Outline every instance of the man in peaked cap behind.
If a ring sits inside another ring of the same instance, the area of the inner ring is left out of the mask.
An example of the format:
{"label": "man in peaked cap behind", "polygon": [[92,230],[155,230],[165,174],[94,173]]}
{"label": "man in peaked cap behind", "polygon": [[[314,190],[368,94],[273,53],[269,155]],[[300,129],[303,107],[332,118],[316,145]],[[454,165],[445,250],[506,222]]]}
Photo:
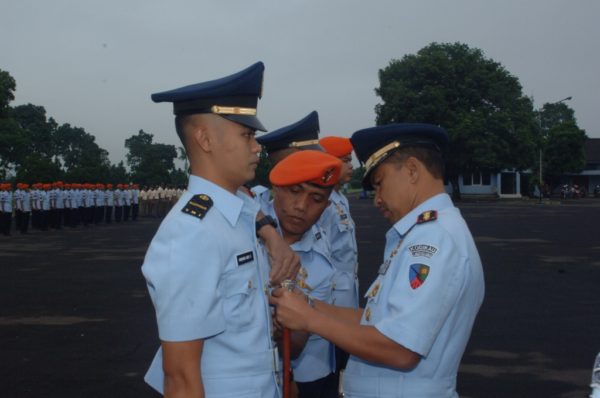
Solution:
{"label": "man in peaked cap behind", "polygon": [[[291,154],[301,150],[312,149],[316,149],[320,150],[318,139],[319,133],[319,120],[317,111],[313,111],[297,122],[280,128],[262,136],[256,139],[266,153],[272,169],[279,162]],[[268,188],[261,185],[257,185],[251,188],[252,193],[263,209],[268,207],[270,200],[270,193]]]}
{"label": "man in peaked cap behind", "polygon": [[484,284],[482,266],[474,241],[465,222],[444,189],[442,152],[448,141],[447,133],[439,127],[423,124],[394,124],[357,131],[351,139],[355,152],[366,168],[363,184],[365,188],[375,190],[374,204],[394,226],[387,232],[383,262],[376,279],[367,292],[367,303],[364,310],[344,309],[316,301],[313,310],[298,296],[280,289],[274,292],[272,303],[277,305],[277,319],[286,326],[318,334],[331,341],[351,354],[343,380],[345,397],[421,397],[456,398],[456,378],[459,364],[484,295]]}
{"label": "man in peaked cap behind", "polygon": [[272,226],[256,221],[259,208],[250,197],[238,190],[244,183],[254,178],[260,148],[255,138],[255,130],[266,130],[256,116],[256,109],[261,90],[264,66],[259,62],[235,74],[223,78],[151,95],[154,102],[173,102],[176,130],[186,150],[191,171],[187,190],[164,219],[148,249],[142,269],[156,313],[161,346],[145,378],[152,387],[168,396],[204,397],[239,396],[278,397],[278,357],[271,338],[271,315],[264,290],[269,282],[268,264],[259,245],[257,234],[264,238],[271,257],[278,248],[271,243],[274,235],[285,254],[292,253],[282,262],[293,266],[281,276],[289,278],[299,261]]}
{"label": "man in peaked cap behind", "polygon": [[319,120],[317,111],[313,111],[302,119],[292,124],[280,128],[262,136],[257,139],[267,153],[272,167],[290,154],[305,149],[320,149],[319,144]]}

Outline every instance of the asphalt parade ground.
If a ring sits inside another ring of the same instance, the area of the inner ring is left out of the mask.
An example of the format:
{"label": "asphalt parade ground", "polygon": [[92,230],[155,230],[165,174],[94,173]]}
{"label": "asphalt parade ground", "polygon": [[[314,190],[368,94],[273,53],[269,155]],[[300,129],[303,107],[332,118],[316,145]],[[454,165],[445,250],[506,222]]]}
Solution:
{"label": "asphalt parade ground", "polygon": [[[134,222],[46,232],[34,231],[27,235],[0,236],[0,398],[41,397],[88,398],[99,397],[159,397],[141,380],[158,346],[153,310],[140,269],[146,249],[161,220],[143,217]],[[588,397],[592,363],[600,348],[600,199],[589,199],[561,202],[462,202],[458,204],[475,238],[485,270],[486,296],[458,374],[458,391],[461,397],[559,397],[563,398]],[[368,288],[381,262],[387,223],[372,206],[371,201],[351,198],[351,207],[358,231],[361,292]]]}

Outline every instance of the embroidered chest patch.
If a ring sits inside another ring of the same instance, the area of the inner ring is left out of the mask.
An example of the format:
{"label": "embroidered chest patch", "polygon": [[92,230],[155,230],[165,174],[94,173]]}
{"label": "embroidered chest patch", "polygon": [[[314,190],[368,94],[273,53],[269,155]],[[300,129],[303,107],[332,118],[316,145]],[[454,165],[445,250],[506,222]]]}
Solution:
{"label": "embroidered chest patch", "polygon": [[420,244],[422,245],[414,245],[409,247],[408,249],[413,257],[418,257],[418,256],[430,258],[439,250],[435,247],[430,245]]}
{"label": "embroidered chest patch", "polygon": [[410,266],[409,277],[409,282],[412,289],[416,289],[423,285],[428,276],[430,268],[429,266],[422,264],[413,264]]}

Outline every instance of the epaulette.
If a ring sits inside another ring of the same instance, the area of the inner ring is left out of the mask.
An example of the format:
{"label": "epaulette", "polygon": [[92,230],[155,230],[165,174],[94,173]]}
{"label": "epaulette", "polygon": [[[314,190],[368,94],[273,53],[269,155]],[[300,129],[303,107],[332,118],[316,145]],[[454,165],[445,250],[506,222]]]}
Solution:
{"label": "epaulette", "polygon": [[416,224],[422,224],[428,222],[437,220],[437,211],[433,210],[429,210],[422,213],[418,216]]}
{"label": "epaulette", "polygon": [[189,214],[202,220],[206,214],[212,206],[213,202],[211,198],[207,195],[203,194],[195,195],[189,200],[181,211],[187,214]]}

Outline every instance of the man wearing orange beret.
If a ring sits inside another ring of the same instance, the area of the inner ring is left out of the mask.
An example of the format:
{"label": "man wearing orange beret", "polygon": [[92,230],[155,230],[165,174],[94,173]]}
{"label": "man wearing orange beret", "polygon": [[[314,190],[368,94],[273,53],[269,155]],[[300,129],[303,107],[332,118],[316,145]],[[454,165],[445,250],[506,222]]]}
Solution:
{"label": "man wearing orange beret", "polygon": [[[355,224],[350,214],[349,201],[341,191],[342,186],[349,182],[352,176],[353,169],[352,164],[352,154],[353,148],[349,138],[333,136],[322,137],[319,143],[325,152],[340,159],[342,163],[342,170],[340,178],[333,191],[330,198],[330,204],[319,221],[320,226],[324,229],[331,248],[331,258],[336,271],[334,278],[334,290],[333,294],[335,305],[343,307],[357,308],[359,303],[358,290],[358,250],[355,232]],[[336,347],[336,359],[337,375],[344,369],[348,359],[347,353]]]}
{"label": "man wearing orange beret", "polygon": [[10,231],[12,220],[12,202],[13,196],[12,191],[12,187],[10,183],[0,184],[0,229],[5,236],[10,235]]}
{"label": "man wearing orange beret", "polygon": [[[304,150],[292,154],[280,161],[271,171],[270,180],[273,186],[273,200],[263,212],[277,220],[282,237],[300,257],[302,266],[296,279],[296,284],[305,294],[325,302],[332,303],[333,277],[335,270],[330,259],[330,250],[323,231],[318,225],[317,221],[329,204],[329,197],[340,176],[342,165],[337,158],[320,151]],[[337,386],[335,373],[335,358],[332,344],[317,335],[309,335],[303,332],[294,332],[292,336],[292,353],[300,354],[292,362],[294,378],[299,390],[299,397],[337,397]]]}

